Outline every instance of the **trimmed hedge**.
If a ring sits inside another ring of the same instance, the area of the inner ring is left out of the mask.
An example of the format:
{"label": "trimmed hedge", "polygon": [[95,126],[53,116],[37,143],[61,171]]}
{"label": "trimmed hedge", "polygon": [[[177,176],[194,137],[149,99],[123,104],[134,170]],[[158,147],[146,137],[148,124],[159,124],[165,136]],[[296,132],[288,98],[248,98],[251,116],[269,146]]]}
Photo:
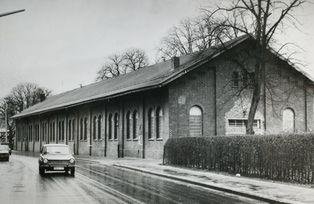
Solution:
{"label": "trimmed hedge", "polygon": [[164,149],[164,164],[178,165],[186,167],[204,169],[212,171],[220,171],[227,172],[231,174],[240,174],[244,176],[249,176],[269,179],[282,181],[295,182],[306,184],[314,184],[313,174],[314,168],[314,134],[294,134],[292,135],[258,135],[226,136],[170,138],[166,143]]}

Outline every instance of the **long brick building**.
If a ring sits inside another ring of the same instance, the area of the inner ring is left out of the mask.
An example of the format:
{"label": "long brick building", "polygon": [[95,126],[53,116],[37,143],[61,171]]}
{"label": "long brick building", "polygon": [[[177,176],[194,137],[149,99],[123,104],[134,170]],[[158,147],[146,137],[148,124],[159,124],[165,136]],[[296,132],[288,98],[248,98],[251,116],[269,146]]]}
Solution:
{"label": "long brick building", "polygon": [[[16,149],[26,151],[39,151],[42,145],[48,143],[66,143],[73,149],[74,154],[80,154],[111,157],[121,157],[126,156],[148,158],[162,158],[164,144],[169,137],[210,136],[232,134],[244,134],[252,90],[250,84],[254,63],[251,58],[254,51],[253,41],[247,37],[243,36],[219,46],[201,52],[179,57],[144,68],[113,79],[105,80],[63,93],[49,97],[45,101],[35,105],[14,116],[16,123]],[[257,111],[254,123],[254,131],[258,134],[289,132],[305,132],[314,131],[314,87],[311,78],[282,58],[270,52],[266,68],[266,93],[263,97]]]}

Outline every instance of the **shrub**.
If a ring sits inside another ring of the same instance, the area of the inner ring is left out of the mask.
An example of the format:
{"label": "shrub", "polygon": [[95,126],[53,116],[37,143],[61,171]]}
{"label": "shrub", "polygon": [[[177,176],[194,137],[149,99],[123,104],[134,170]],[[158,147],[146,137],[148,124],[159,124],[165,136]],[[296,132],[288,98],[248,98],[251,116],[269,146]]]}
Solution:
{"label": "shrub", "polygon": [[164,148],[164,163],[168,164],[194,168],[204,169],[214,171],[221,171],[236,174],[238,173],[245,176],[249,176],[283,181],[303,183],[303,184],[314,183],[313,173],[314,167],[313,161],[314,151],[314,134],[292,134],[290,135],[253,135],[203,137],[170,138],[166,143]]}

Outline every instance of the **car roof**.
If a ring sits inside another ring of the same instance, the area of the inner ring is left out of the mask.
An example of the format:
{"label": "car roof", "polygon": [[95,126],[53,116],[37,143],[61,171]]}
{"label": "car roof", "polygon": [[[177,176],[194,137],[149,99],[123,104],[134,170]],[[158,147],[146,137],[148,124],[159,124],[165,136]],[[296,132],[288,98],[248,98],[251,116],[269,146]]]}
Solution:
{"label": "car roof", "polygon": [[64,144],[47,144],[43,145],[44,147],[55,146],[64,146],[68,147],[68,145]]}

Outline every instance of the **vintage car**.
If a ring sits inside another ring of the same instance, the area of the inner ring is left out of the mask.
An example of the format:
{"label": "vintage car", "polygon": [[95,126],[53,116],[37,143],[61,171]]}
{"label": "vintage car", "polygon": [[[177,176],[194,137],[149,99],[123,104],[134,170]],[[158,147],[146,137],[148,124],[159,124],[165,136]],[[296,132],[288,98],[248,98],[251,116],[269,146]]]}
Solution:
{"label": "vintage car", "polygon": [[39,160],[39,173],[40,175],[44,175],[46,171],[64,171],[71,174],[71,176],[75,176],[75,159],[73,155],[71,153],[69,146],[64,144],[46,144],[41,148]]}
{"label": "vintage car", "polygon": [[10,154],[10,149],[8,145],[0,145],[0,159],[2,160],[9,161],[9,159],[11,152]]}

